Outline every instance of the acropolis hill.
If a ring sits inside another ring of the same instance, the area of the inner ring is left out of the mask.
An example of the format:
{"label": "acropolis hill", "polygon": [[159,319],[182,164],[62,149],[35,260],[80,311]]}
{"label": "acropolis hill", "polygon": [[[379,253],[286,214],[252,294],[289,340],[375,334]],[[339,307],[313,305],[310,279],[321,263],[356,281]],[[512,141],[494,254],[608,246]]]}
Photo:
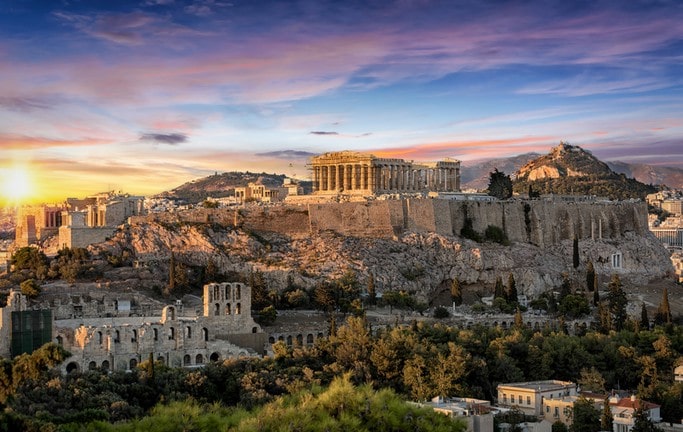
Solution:
{"label": "acropolis hill", "polygon": [[[271,288],[284,289],[289,280],[303,287],[312,287],[322,279],[341,276],[346,270],[354,270],[363,284],[372,272],[379,290],[406,289],[430,300],[446,289],[452,279],[457,278],[466,286],[485,292],[491,289],[496,277],[514,274],[520,290],[531,297],[559,286],[564,272],[580,281],[584,274],[572,274],[572,240],[578,237],[582,267],[591,260],[603,283],[614,273],[619,273],[625,284],[643,284],[666,276],[671,270],[667,252],[647,230],[647,208],[644,202],[614,202],[546,200],[472,201],[434,198],[402,198],[361,202],[335,202],[295,205],[246,206],[238,209],[200,209],[132,217],[131,223],[107,242],[96,246],[117,254],[124,249],[132,250],[139,262],[167,263],[172,251],[188,264],[204,266],[211,260],[224,272],[245,275],[256,269],[263,273]],[[459,236],[466,219],[471,219],[474,230],[482,232],[491,224],[504,230],[511,243],[508,247],[495,243],[478,243]],[[615,267],[614,256],[620,256]]]}

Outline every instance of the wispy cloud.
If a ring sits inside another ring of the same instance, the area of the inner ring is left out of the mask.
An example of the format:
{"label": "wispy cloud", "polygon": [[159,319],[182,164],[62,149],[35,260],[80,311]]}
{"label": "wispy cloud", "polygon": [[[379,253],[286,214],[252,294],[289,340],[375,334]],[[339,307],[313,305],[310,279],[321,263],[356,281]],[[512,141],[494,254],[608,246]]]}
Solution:
{"label": "wispy cloud", "polygon": [[175,145],[187,142],[188,136],[180,133],[170,133],[166,134],[162,133],[145,133],[140,136],[140,141],[149,141],[162,144]]}
{"label": "wispy cloud", "polygon": [[310,131],[309,133],[310,135],[329,136],[335,136],[339,135],[339,133],[334,131]]}
{"label": "wispy cloud", "polygon": [[297,159],[306,159],[316,155],[317,153],[310,152],[306,151],[292,150],[280,150],[276,151],[257,153],[255,155],[260,157],[269,158],[286,159],[284,160]]}

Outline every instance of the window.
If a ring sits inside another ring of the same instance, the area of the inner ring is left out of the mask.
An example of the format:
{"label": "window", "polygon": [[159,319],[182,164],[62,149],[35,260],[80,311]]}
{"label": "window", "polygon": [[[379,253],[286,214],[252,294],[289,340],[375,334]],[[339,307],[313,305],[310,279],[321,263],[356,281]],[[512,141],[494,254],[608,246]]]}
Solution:
{"label": "window", "polygon": [[550,408],[547,404],[546,406],[546,413],[549,413],[550,412]]}
{"label": "window", "polygon": [[507,404],[507,396],[504,392],[502,396],[503,404]]}
{"label": "window", "polygon": [[554,417],[559,417],[559,407],[555,407],[554,410]]}
{"label": "window", "polygon": [[187,339],[191,339],[192,335],[192,330],[191,326],[187,326],[186,329],[186,337]]}
{"label": "window", "polygon": [[131,342],[135,343],[136,342],[137,342],[138,335],[137,330],[133,329],[132,331],[132,335]]}
{"label": "window", "polygon": [[238,315],[241,313],[241,304],[239,303],[237,303],[235,309],[235,314]]}
{"label": "window", "polygon": [[153,331],[153,340],[156,341],[158,340],[158,329],[154,328]]}
{"label": "window", "polygon": [[531,397],[529,396],[527,396],[527,405],[531,405]]}
{"label": "window", "polygon": [[230,303],[227,303],[225,307],[225,315],[230,315],[231,313],[231,307]]}
{"label": "window", "polygon": [[169,330],[169,340],[174,340],[175,338],[175,331],[174,327],[170,327]]}

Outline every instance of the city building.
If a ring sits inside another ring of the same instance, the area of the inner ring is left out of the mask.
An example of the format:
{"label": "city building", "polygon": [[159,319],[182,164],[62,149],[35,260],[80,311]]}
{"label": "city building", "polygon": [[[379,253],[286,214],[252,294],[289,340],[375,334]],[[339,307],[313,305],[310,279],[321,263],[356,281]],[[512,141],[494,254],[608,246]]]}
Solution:
{"label": "city building", "polygon": [[617,395],[609,398],[610,407],[613,417],[614,432],[630,432],[633,428],[635,424],[635,414],[638,409],[644,409],[652,422],[657,423],[661,421],[660,410],[660,406],[653,403],[641,400],[634,396],[626,398],[619,398]]}
{"label": "city building", "polygon": [[518,407],[524,414],[532,416],[543,416],[544,400],[577,395],[576,383],[554,380],[546,380],[544,381],[538,381],[503,384],[499,384],[497,388],[498,398],[498,407]]}
{"label": "city building", "polygon": [[453,159],[446,159],[442,161],[418,164],[413,162],[395,158],[379,158],[371,154],[348,151],[326,153],[312,158],[313,193],[317,195],[330,195],[341,194],[366,196],[393,193],[460,192],[460,161]]}
{"label": "city building", "polygon": [[460,398],[456,397],[452,398],[435,397],[430,402],[414,403],[419,406],[431,408],[435,411],[456,419],[461,419],[467,424],[467,432],[493,432],[494,428],[493,415],[493,410],[489,401],[470,398]]}

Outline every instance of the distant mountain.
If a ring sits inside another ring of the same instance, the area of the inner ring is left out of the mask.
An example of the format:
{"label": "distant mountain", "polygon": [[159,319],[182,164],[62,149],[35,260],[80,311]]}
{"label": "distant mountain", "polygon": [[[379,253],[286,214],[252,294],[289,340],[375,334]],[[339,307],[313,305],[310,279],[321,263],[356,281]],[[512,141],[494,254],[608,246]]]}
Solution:
{"label": "distant mountain", "polygon": [[657,185],[665,185],[670,188],[679,189],[683,189],[683,169],[663,166],[656,166],[645,164],[631,164],[618,161],[606,162],[610,168],[617,173],[621,173],[629,177],[634,178],[643,183]]}
{"label": "distant mountain", "polygon": [[519,169],[514,179],[514,190],[518,193],[527,193],[530,188],[535,192],[542,194],[577,195],[592,195],[614,199],[644,198],[648,194],[656,190],[653,186],[647,185],[625,175],[614,172],[606,163],[599,160],[591,153],[577,146],[573,146],[566,143],[562,143],[551,149],[550,153],[530,161]]}

